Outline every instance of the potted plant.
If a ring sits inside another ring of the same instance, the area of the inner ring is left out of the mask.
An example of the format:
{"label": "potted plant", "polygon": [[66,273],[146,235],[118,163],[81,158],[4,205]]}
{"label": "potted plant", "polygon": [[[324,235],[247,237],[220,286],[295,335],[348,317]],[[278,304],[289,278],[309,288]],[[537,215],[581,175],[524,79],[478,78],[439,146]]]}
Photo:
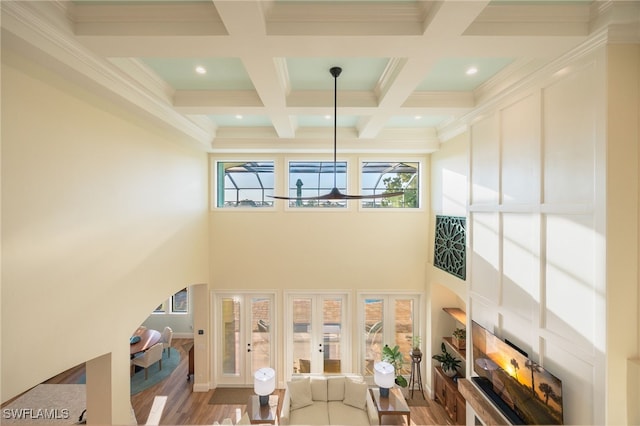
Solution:
{"label": "potted plant", "polygon": [[420,358],[422,357],[422,353],[420,347],[421,342],[421,338],[419,335],[415,335],[411,337],[412,347],[410,354],[411,357],[415,359],[416,358]]}
{"label": "potted plant", "polygon": [[458,349],[464,350],[466,346],[466,330],[463,328],[456,328],[453,333],[452,341],[454,346]]}
{"label": "potted plant", "polygon": [[461,361],[450,354],[446,349],[444,342],[441,345],[441,354],[437,354],[432,356],[432,360],[433,359],[441,363],[441,367],[443,371],[447,376],[451,377],[456,376],[457,370],[460,366]]}
{"label": "potted plant", "polygon": [[398,345],[392,348],[387,345],[384,345],[382,353],[382,361],[385,361],[389,363],[394,367],[396,374],[395,382],[398,386],[402,387],[406,387],[408,385],[407,381],[400,373],[402,366],[404,362],[403,356],[399,349]]}

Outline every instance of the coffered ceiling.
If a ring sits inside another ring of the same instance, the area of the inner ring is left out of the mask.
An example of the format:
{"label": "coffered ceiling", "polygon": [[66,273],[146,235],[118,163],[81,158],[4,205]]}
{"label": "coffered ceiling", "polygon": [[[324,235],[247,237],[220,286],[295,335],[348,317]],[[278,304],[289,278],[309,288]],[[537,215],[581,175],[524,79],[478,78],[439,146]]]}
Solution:
{"label": "coffered ceiling", "polygon": [[639,1],[470,1],[336,0],[332,1],[254,0],[142,0],[6,1],[2,1],[2,47],[14,48],[80,84],[163,126],[168,126],[211,151],[223,152],[295,150],[323,151],[332,149],[333,80],[328,68],[339,65],[344,70],[338,81],[338,127],[345,149],[354,151],[431,152],[446,135],[465,125],[466,116],[485,100],[498,95],[534,72],[587,40],[613,22],[632,34],[640,16]]}

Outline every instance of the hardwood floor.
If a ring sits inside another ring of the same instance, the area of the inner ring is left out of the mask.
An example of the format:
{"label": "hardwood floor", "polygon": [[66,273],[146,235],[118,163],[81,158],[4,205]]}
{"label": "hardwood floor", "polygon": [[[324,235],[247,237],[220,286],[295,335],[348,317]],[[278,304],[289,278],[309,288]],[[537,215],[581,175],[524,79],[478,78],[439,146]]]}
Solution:
{"label": "hardwood floor", "polygon": [[[160,424],[165,425],[210,425],[217,421],[221,423],[226,418],[230,418],[235,423],[237,414],[243,414],[246,408],[246,404],[232,405],[210,405],[209,401],[214,391],[202,392],[192,392],[192,382],[187,380],[188,362],[188,355],[183,346],[192,343],[192,339],[173,339],[172,346],[180,353],[181,361],[173,373],[165,380],[131,397],[131,401],[138,424],[145,424],[156,395],[164,395],[168,397],[162,416]],[[427,406],[411,406],[411,425],[438,425],[451,424],[442,407],[437,403],[431,400],[427,400]],[[78,379],[84,372],[84,366],[78,366],[59,375],[44,383],[76,383]],[[382,421],[386,424],[406,424],[405,418],[401,416],[385,416]],[[281,396],[285,391],[278,390]]]}

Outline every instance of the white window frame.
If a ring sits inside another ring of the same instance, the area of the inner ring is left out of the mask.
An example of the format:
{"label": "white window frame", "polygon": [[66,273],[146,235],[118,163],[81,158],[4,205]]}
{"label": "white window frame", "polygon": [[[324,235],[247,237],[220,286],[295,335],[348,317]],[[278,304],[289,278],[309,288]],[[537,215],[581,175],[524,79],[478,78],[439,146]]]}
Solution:
{"label": "white window frame", "polygon": [[229,163],[268,162],[272,162],[274,167],[273,190],[274,195],[278,194],[278,175],[279,163],[275,158],[269,157],[251,156],[249,157],[240,158],[234,157],[230,158],[218,157],[211,157],[210,166],[211,179],[210,202],[210,209],[218,212],[229,211],[268,211],[272,212],[276,207],[277,204],[275,199],[271,199],[275,202],[271,206],[257,207],[259,208],[248,206],[226,207],[219,207],[217,206],[218,194],[218,186],[219,182],[218,173],[218,163]]}
{"label": "white window frame", "polygon": [[358,186],[358,191],[362,191],[363,181],[362,183],[363,163],[386,162],[396,163],[400,162],[413,163],[418,163],[418,182],[419,186],[418,191],[418,208],[401,208],[393,207],[379,208],[363,207],[362,201],[358,202],[358,207],[359,211],[368,212],[402,212],[409,213],[422,212],[426,211],[425,202],[426,172],[425,159],[422,157],[413,157],[409,156],[397,157],[398,156],[390,157],[382,156],[384,157],[358,157],[358,172],[357,176]]}

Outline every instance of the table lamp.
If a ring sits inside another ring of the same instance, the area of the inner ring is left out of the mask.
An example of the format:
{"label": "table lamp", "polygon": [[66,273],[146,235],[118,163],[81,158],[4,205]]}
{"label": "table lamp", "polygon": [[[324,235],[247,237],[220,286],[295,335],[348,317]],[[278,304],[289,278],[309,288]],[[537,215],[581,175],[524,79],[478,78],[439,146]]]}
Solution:
{"label": "table lamp", "polygon": [[375,383],[379,386],[380,390],[380,397],[389,397],[389,389],[394,386],[395,380],[395,371],[394,367],[390,363],[383,361],[374,364],[374,379]]}
{"label": "table lamp", "polygon": [[254,378],[254,389],[255,393],[259,396],[259,402],[262,407],[268,405],[269,400],[269,396],[275,389],[275,381],[276,381],[274,369],[270,368],[261,368],[256,371]]}

